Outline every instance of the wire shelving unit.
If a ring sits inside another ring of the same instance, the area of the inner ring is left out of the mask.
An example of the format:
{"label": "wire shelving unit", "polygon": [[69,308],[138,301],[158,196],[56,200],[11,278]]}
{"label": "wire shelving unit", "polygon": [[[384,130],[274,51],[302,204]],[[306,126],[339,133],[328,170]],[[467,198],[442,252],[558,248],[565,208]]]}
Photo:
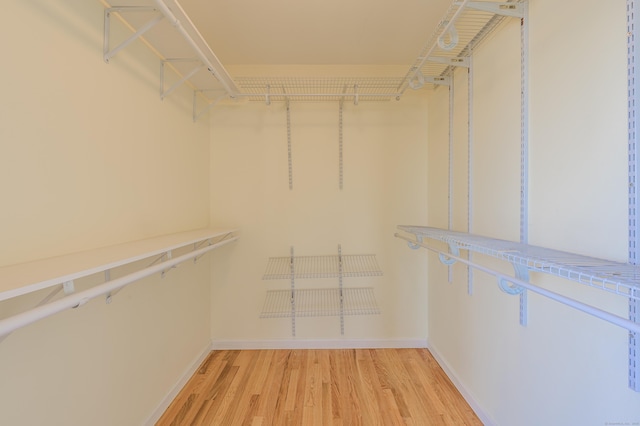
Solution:
{"label": "wire shelving unit", "polygon": [[[339,244],[337,255],[311,256],[295,256],[293,246],[289,257],[270,257],[262,280],[290,280],[290,290],[268,290],[260,318],[291,318],[292,336],[296,335],[296,317],[340,316],[341,335],[344,335],[344,316],[353,315],[374,315],[380,313],[372,287],[357,288],[344,288],[343,278],[382,276],[382,272],[374,254],[358,255],[342,255],[342,250]],[[314,289],[296,289],[296,279],[313,279],[316,278],[338,278],[338,288]]]}
{"label": "wire shelving unit", "polygon": [[[508,294],[521,296],[531,291],[626,329],[629,331],[630,338],[640,333],[640,325],[632,310],[627,318],[544,288],[530,282],[529,271],[538,272],[573,281],[594,288],[627,298],[630,304],[636,304],[640,299],[640,267],[629,263],[617,262],[526,244],[437,228],[418,226],[397,226],[404,233],[414,235],[414,239],[398,232],[394,236],[407,241],[411,249],[425,248],[438,254],[441,262],[447,265],[459,262],[497,277],[499,288]],[[460,256],[460,250],[465,250],[511,263],[514,269],[514,277],[482,265],[473,256],[473,261]],[[639,366],[635,361],[637,355],[630,346],[629,385],[632,390],[638,391],[636,380]],[[528,307],[526,297],[520,297],[520,323],[525,326]],[[440,248],[424,239],[437,241],[448,245],[448,250]]]}
{"label": "wire shelving unit", "polygon": [[[181,84],[188,84],[194,89],[194,121],[220,101],[227,98],[245,98],[266,103],[296,101],[350,101],[357,105],[361,101],[383,101],[401,98],[407,88],[419,89],[447,83],[453,67],[469,67],[469,58],[473,49],[506,17],[522,17],[524,0],[514,0],[505,2],[489,1],[453,1],[448,10],[404,76],[387,77],[232,77],[219,60],[176,0],[100,0],[105,6],[104,58],[106,62],[131,43],[139,39],[146,43],[161,59],[160,98],[167,97]],[[114,46],[110,36],[111,16],[115,16],[132,30],[132,35]],[[175,78],[166,78],[165,69],[171,70]]]}

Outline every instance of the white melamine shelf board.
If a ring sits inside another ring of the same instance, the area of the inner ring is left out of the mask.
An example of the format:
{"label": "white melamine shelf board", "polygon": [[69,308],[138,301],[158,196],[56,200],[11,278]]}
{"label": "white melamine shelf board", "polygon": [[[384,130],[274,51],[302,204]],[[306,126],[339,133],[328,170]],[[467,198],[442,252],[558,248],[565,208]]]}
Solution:
{"label": "white melamine shelf board", "polygon": [[[371,315],[380,314],[372,288],[343,288],[343,305],[341,309],[339,288],[331,288],[329,289],[299,289],[294,291],[295,297],[295,317],[340,316],[342,310],[342,315]],[[291,301],[292,290],[273,290],[268,291],[260,318],[290,318],[293,313]]]}
{"label": "white melamine shelf board", "polygon": [[524,266],[530,270],[544,273],[560,277],[635,299],[640,299],[640,267],[628,264],[535,246],[459,232],[430,227],[414,226],[397,226],[400,230],[413,234],[417,237],[423,237],[444,242],[460,249],[472,251],[507,261],[513,264]]}
{"label": "white melamine shelf board", "polygon": [[101,272],[184,247],[211,239],[219,240],[233,237],[234,230],[208,229],[200,229],[130,242],[96,249],[24,263],[7,266],[0,268],[0,301],[5,300]]}
{"label": "white melamine shelf board", "polygon": [[[294,256],[294,278],[338,278],[340,272],[339,261],[340,257],[337,255],[329,255],[325,256]],[[375,255],[342,255],[342,277],[358,277],[381,276],[382,272],[377,263]],[[263,280],[284,279],[291,279],[291,257],[273,257],[269,259]]]}

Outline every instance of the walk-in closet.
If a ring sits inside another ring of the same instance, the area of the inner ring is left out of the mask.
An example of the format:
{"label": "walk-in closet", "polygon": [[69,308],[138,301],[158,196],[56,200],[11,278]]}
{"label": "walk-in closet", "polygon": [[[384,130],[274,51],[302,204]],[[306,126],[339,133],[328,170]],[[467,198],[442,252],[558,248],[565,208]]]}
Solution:
{"label": "walk-in closet", "polygon": [[3,85],[0,114],[0,425],[47,425],[278,424],[480,424],[501,426],[640,425],[640,306],[638,156],[640,3],[636,0],[454,0],[199,1],[193,0],[8,0],[0,33]]}

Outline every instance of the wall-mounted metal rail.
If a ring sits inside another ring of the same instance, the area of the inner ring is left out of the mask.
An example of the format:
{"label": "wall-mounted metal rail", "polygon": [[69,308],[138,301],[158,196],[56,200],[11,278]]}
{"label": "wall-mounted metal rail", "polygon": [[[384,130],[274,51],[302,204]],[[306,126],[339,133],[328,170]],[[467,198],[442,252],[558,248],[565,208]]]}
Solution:
{"label": "wall-mounted metal rail", "polygon": [[[145,277],[158,273],[164,274],[177,265],[191,259],[195,261],[208,252],[238,239],[235,230],[223,230],[203,229],[143,240],[21,264],[0,268],[0,301],[6,300],[38,291],[50,289],[50,293],[34,308],[0,320],[0,338],[22,327],[67,309],[81,306],[92,299],[104,295],[108,304],[118,291],[128,285]],[[151,264],[135,272],[116,279],[111,280],[111,270],[149,258],[156,258]],[[75,288],[75,280],[97,274],[104,274],[104,283],[79,292]],[[50,301],[63,289],[65,295],[61,299]],[[179,250],[188,252],[175,257],[171,254]]]}
{"label": "wall-mounted metal rail", "polygon": [[[415,235],[415,240],[403,234],[395,233],[396,237],[406,240],[413,249],[423,247],[439,254],[440,260],[447,264],[459,262],[497,277],[500,289],[508,294],[519,295],[531,291],[626,329],[631,333],[640,333],[640,324],[633,318],[628,319],[615,314],[532,284],[529,279],[529,271],[539,272],[569,280],[625,297],[635,301],[640,300],[640,266],[585,256],[531,245],[431,227],[413,226],[397,226],[403,232]],[[478,253],[511,263],[514,269],[514,277],[460,257],[460,250]],[[431,244],[426,243],[425,238],[449,244],[447,252]],[[526,317],[526,298],[521,298],[520,318]],[[630,365],[630,376],[636,377],[638,365]]]}
{"label": "wall-mounted metal rail", "polygon": [[[381,276],[382,272],[377,263],[375,255],[343,255],[339,244],[338,255],[316,256],[294,256],[293,246],[289,257],[270,257],[262,280],[290,279],[290,290],[272,290],[268,291],[260,318],[275,318],[290,317],[292,321],[292,337],[296,335],[295,317],[339,316],[341,332],[344,336],[344,315],[371,315],[380,313],[372,288],[343,288],[343,278]],[[337,278],[339,283],[338,288],[320,289],[296,289],[295,279],[311,279],[313,278]]]}

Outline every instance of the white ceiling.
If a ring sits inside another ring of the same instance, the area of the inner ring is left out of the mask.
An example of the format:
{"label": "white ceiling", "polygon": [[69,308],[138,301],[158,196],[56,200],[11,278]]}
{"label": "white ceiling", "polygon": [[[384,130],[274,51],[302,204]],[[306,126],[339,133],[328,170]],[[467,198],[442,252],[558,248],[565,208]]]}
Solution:
{"label": "white ceiling", "polygon": [[213,0],[179,0],[182,6],[216,55],[224,65],[276,65],[289,64],[318,65],[411,65],[451,3],[451,0]]}

